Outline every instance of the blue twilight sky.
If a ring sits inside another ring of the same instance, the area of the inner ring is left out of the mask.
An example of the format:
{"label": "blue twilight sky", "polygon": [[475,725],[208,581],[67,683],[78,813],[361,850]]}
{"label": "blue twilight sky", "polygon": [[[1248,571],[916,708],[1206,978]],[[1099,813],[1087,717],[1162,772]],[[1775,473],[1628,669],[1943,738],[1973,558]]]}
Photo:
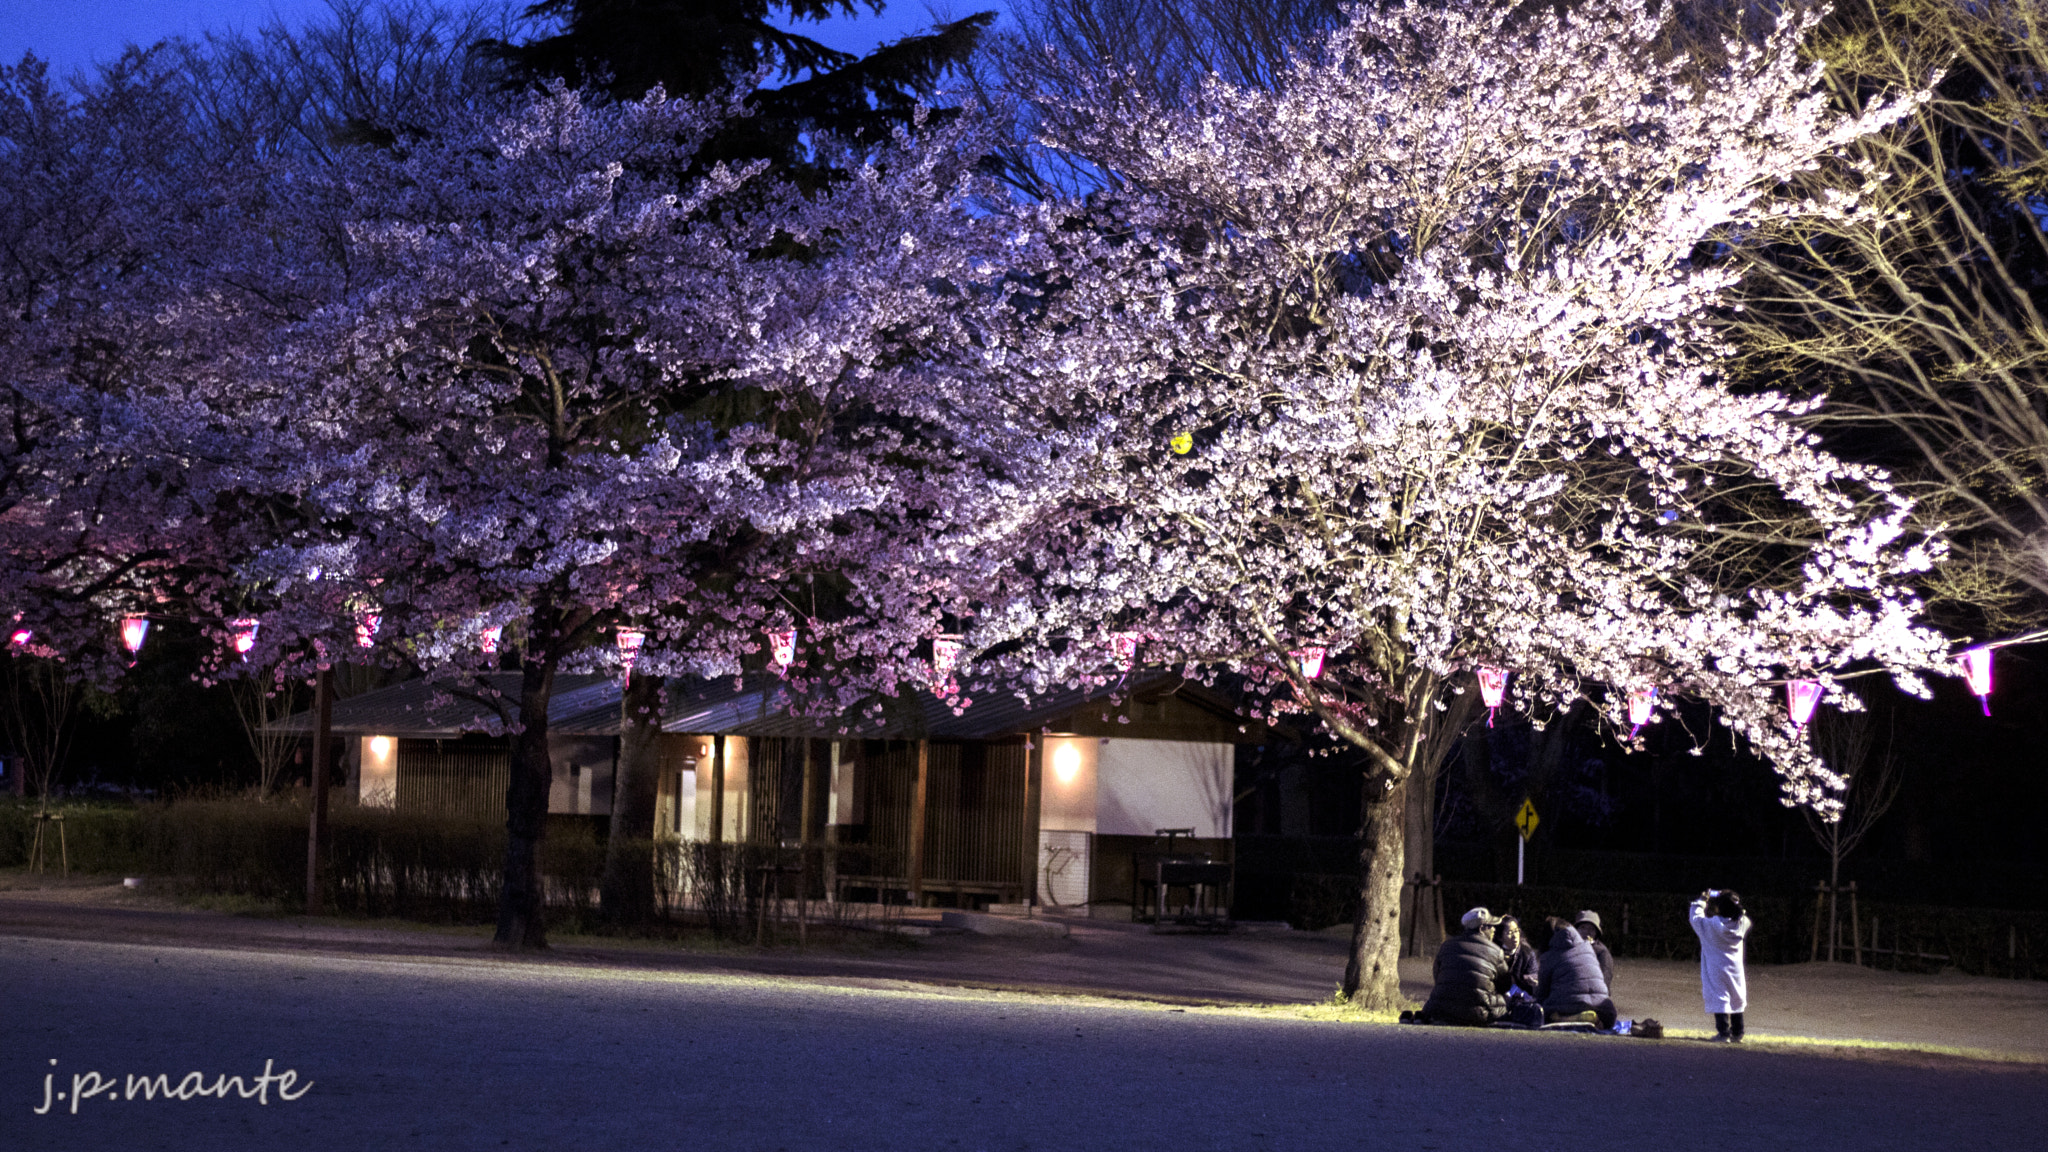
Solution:
{"label": "blue twilight sky", "polygon": [[[0,0],[0,62],[14,64],[29,50],[51,63],[54,74],[65,75],[77,68],[116,57],[129,42],[146,44],[171,36],[197,36],[210,29],[254,29],[276,14],[293,25],[327,10],[324,0]],[[799,27],[801,31],[835,48],[863,54],[878,44],[929,28],[935,19],[924,0],[890,0],[881,16],[868,15],[863,4],[861,17]],[[1007,11],[1007,0],[943,0],[937,7],[943,15],[962,15],[992,9]]]}

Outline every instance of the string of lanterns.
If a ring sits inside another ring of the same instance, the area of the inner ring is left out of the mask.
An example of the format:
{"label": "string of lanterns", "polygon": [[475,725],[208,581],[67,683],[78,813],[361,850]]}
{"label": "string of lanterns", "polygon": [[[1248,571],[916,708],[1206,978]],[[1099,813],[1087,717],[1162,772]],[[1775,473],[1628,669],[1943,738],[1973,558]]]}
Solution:
{"label": "string of lanterns", "polygon": [[630,676],[639,654],[645,644],[647,636],[643,630],[631,628],[620,628],[616,634],[616,643],[622,662],[622,676]]}
{"label": "string of lanterns", "polygon": [[[1958,672],[1981,702],[1983,715],[1990,716],[1989,698],[1993,689],[1993,655],[1998,643],[1969,648],[1955,657]],[[1796,677],[1785,680],[1787,717],[1800,730],[1808,726],[1825,694],[1825,686],[1818,680]],[[1483,703],[1488,710],[1488,727],[1492,727],[1504,700],[1509,670],[1489,665],[1477,665],[1474,669]],[[1641,686],[1627,690],[1627,709],[1632,738],[1652,719],[1660,690],[1654,686]],[[1321,647],[1309,647],[1288,652],[1304,680],[1320,679],[1327,651]]]}
{"label": "string of lanterns", "polygon": [[[1955,657],[1958,671],[1980,703],[1984,716],[1991,715],[1989,698],[1993,690],[1993,654],[1998,644],[1985,644],[1966,649]],[[1826,690],[1819,680],[1795,677],[1785,681],[1787,715],[1792,724],[1802,729],[1809,725]],[[1474,669],[1491,728],[1503,703],[1510,670],[1481,664]],[[941,685],[952,676],[964,647],[964,638],[956,634],[940,634],[932,640],[932,682]],[[153,624],[146,615],[127,615],[118,622],[119,639],[134,667]],[[1659,692],[1656,686],[1630,688],[1627,705],[1632,737],[1651,719]],[[768,630],[771,668],[783,675],[794,664],[797,629]],[[1308,646],[1288,653],[1305,681],[1320,679],[1328,651],[1322,646]],[[254,649],[262,623],[255,617],[231,620],[231,647],[244,659]],[[625,674],[629,674],[648,637],[644,630],[622,627],[615,636]],[[1128,669],[1133,665],[1142,634],[1119,631],[1110,635],[1109,646],[1118,664]],[[358,647],[373,648],[381,626],[381,614],[365,612],[358,615],[355,632]],[[479,646],[484,657],[496,658],[505,626],[499,624],[479,631]],[[33,629],[19,627],[9,634],[9,647],[25,650],[33,641]]]}

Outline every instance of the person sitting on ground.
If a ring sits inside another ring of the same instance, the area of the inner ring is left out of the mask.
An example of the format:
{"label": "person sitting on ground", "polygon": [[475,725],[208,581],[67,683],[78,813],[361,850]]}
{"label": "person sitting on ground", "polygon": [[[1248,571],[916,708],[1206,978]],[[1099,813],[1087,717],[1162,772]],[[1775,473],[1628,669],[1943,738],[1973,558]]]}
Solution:
{"label": "person sitting on ground", "polygon": [[1434,962],[1434,986],[1421,1014],[1424,1022],[1482,1026],[1500,1019],[1506,1014],[1505,992],[1511,982],[1505,955],[1492,939],[1492,930],[1500,921],[1482,906],[1469,910],[1461,919],[1462,933],[1445,941]]}
{"label": "person sitting on ground", "polygon": [[1567,924],[1560,924],[1554,931],[1549,948],[1540,960],[1538,998],[1544,1007],[1546,1021],[1553,1023],[1577,1020],[1590,1013],[1602,1029],[1612,1029],[1616,1018],[1616,1011],[1601,974],[1597,955],[1577,929]]}
{"label": "person sitting on ground", "polygon": [[1604,932],[1600,916],[1595,910],[1581,910],[1573,916],[1573,925],[1591,945],[1598,960],[1603,979],[1611,996],[1615,988],[1613,958],[1603,939]]}
{"label": "person sitting on ground", "polygon": [[1511,986],[1520,987],[1531,996],[1535,996],[1538,987],[1539,969],[1537,952],[1524,938],[1519,920],[1514,915],[1504,915],[1495,930],[1494,939],[1505,955],[1510,977]]}
{"label": "person sitting on ground", "polygon": [[1705,1010],[1714,1017],[1717,1031],[1715,1041],[1741,1043],[1745,1035],[1746,973],[1743,945],[1751,924],[1738,894],[1731,890],[1708,890],[1690,904],[1689,921],[1701,945],[1701,983]]}

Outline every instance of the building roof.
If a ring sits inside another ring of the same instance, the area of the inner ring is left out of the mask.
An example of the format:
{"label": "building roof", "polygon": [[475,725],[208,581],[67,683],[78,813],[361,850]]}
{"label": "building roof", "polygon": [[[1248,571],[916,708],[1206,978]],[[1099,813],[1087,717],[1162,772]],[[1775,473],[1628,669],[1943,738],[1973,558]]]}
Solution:
{"label": "building roof", "polygon": [[[874,708],[823,718],[807,713],[788,685],[761,672],[743,677],[668,681],[662,728],[667,732],[775,737],[984,740],[1040,731],[1232,743],[1264,740],[1265,727],[1240,715],[1229,701],[1197,683],[1169,673],[1141,674],[1128,686],[1063,689],[1025,701],[1012,690],[972,694],[965,709],[924,689],[874,699]],[[453,695],[447,684],[419,679],[335,702],[331,730],[343,734],[445,739],[504,730],[495,707],[478,699]],[[593,675],[559,676],[549,710],[549,731],[564,735],[614,736],[621,732],[621,685],[613,678]],[[506,717],[518,717],[519,672],[485,673],[485,689],[501,694]],[[279,730],[311,733],[313,715],[302,711],[277,724]]]}
{"label": "building roof", "polygon": [[[417,679],[334,702],[331,729],[339,734],[386,735],[423,738],[454,738],[468,733],[502,731],[502,725],[495,708],[479,699],[454,695],[447,683]],[[558,676],[549,711],[550,728],[574,733],[577,729],[562,727],[582,717],[607,711],[612,717],[610,734],[617,734],[620,691],[618,683],[604,676]],[[517,672],[482,673],[483,684],[470,686],[471,690],[501,693],[507,717],[517,718],[521,675]],[[273,725],[277,730],[306,733],[313,731],[313,713],[309,711],[295,714]]]}

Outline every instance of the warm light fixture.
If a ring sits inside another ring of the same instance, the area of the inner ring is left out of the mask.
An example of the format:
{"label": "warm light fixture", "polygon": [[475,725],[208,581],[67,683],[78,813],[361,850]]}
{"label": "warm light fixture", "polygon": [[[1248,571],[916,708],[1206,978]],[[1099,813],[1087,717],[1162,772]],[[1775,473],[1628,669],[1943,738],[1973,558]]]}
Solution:
{"label": "warm light fixture", "polygon": [[963,648],[962,636],[954,634],[941,634],[934,639],[932,644],[933,654],[933,685],[942,685],[950,679],[958,663],[959,656]]}
{"label": "warm light fixture", "polygon": [[503,630],[503,625],[482,629],[480,633],[480,645],[483,655],[489,658],[494,658],[497,654]]}
{"label": "warm light fixture", "polygon": [[1483,702],[1489,711],[1488,726],[1493,726],[1496,713],[1503,703],[1505,686],[1508,674],[1504,669],[1488,666],[1477,666],[1476,674]]}
{"label": "warm light fixture", "polygon": [[1788,714],[1793,724],[1802,728],[1809,724],[1824,693],[1824,688],[1818,681],[1794,679],[1786,683]]}
{"label": "warm light fixture", "polygon": [[150,628],[150,621],[144,616],[128,616],[121,621],[120,631],[122,643],[131,656],[138,656]]}
{"label": "warm light fixture", "polygon": [[1628,695],[1628,711],[1632,729],[1631,736],[1635,735],[1652,717],[1658,690],[1654,687],[1632,688]]}
{"label": "warm light fixture", "polygon": [[785,670],[794,663],[796,629],[790,628],[767,632],[771,653],[771,666],[780,673]]}
{"label": "warm light fixture", "polygon": [[1081,765],[1081,756],[1077,747],[1071,743],[1064,743],[1055,749],[1053,756],[1054,775],[1061,784],[1071,784],[1079,774]]}
{"label": "warm light fixture", "polygon": [[1291,652],[1303,679],[1312,680],[1320,678],[1326,655],[1326,649],[1322,647],[1309,647]]}
{"label": "warm light fixture", "polygon": [[232,622],[234,650],[245,658],[255,646],[261,622],[253,618],[242,618]]}
{"label": "warm light fixture", "polygon": [[1109,637],[1109,643],[1114,660],[1118,667],[1127,670],[1133,667],[1141,638],[1140,634],[1135,632],[1116,632]]}
{"label": "warm light fixture", "polygon": [[390,754],[392,747],[392,741],[389,736],[372,736],[370,743],[370,750],[373,756],[381,760]]}
{"label": "warm light fixture", "polygon": [[1980,698],[1984,715],[1990,716],[1988,699],[1993,687],[1992,660],[1993,649],[1988,646],[1968,649],[1957,658],[1971,691]]}
{"label": "warm light fixture", "polygon": [[646,633],[642,630],[627,628],[617,630],[616,641],[625,674],[629,675],[646,640]]}

